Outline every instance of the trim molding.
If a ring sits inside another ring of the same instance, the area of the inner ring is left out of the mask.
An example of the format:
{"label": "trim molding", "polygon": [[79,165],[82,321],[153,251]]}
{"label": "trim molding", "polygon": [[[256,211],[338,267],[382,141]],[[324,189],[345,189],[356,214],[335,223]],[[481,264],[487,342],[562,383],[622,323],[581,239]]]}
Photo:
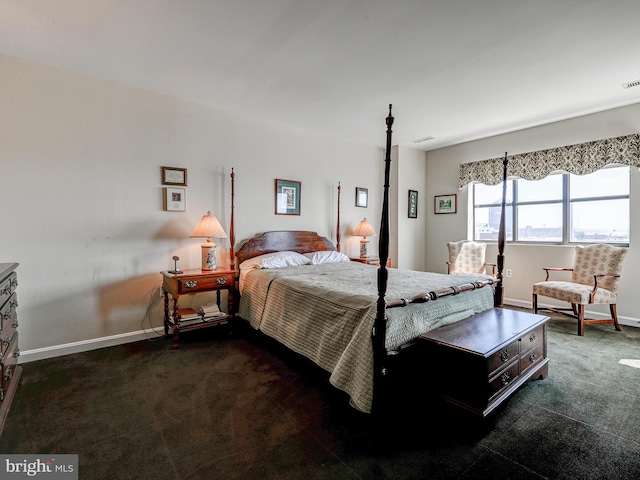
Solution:
{"label": "trim molding", "polygon": [[[79,353],[112,346],[120,345],[124,344],[164,336],[158,330],[152,329],[147,329],[138,331],[87,340],[20,352],[19,363],[22,364],[31,362],[75,353]],[[640,319],[632,317],[619,316],[619,323],[626,326],[640,327]],[[505,305],[510,305],[525,308],[531,308],[531,303],[520,300],[505,298]],[[587,315],[593,318],[607,318],[606,314],[586,311]],[[539,304],[543,307],[553,307],[549,304]]]}
{"label": "trim molding", "polygon": [[[125,344],[142,340],[147,340],[151,338],[160,338],[164,334],[154,329],[146,329],[133,332],[69,343],[31,350],[21,351],[19,359],[20,364],[76,353],[84,352],[107,347]],[[162,332],[162,327],[159,331]]]}
{"label": "trim molding", "polygon": [[[621,325],[636,327],[640,327],[640,320],[639,318],[623,316],[618,315],[618,320]],[[525,301],[514,299],[505,299],[505,305],[510,305],[519,307],[523,308],[527,308],[531,309],[531,303]],[[602,313],[585,310],[585,316],[592,318],[610,318],[610,315]],[[539,307],[551,308],[555,306],[551,304],[539,303]]]}

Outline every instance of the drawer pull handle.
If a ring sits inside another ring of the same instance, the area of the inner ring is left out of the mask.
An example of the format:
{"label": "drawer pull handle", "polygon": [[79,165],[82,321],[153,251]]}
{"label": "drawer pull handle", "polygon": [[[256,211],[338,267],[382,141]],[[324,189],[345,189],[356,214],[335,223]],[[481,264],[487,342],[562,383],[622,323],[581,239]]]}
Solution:
{"label": "drawer pull handle", "polygon": [[509,383],[510,377],[510,376],[508,372],[506,372],[502,374],[501,379],[503,385],[507,385]]}
{"label": "drawer pull handle", "polygon": [[185,282],[186,289],[187,288],[193,288],[197,286],[197,281],[192,280]]}
{"label": "drawer pull handle", "polygon": [[227,279],[225,278],[218,278],[216,281],[217,284],[220,285],[224,285],[226,283]]}
{"label": "drawer pull handle", "polygon": [[529,338],[530,340],[530,342],[534,342],[536,338],[536,336],[535,332],[531,334]]}
{"label": "drawer pull handle", "polygon": [[501,358],[502,362],[506,362],[509,358],[509,353],[506,349],[502,351],[500,355],[500,360]]}
{"label": "drawer pull handle", "polygon": [[536,358],[536,356],[535,352],[534,352],[529,355],[529,359],[531,363],[535,362]]}

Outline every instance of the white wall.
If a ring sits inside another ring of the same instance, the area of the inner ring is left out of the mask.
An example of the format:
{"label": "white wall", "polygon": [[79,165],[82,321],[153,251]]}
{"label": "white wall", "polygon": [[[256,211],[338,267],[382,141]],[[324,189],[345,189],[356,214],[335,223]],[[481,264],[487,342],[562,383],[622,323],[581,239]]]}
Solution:
{"label": "white wall", "polygon": [[[143,329],[161,331],[162,313],[159,297],[160,271],[173,267],[171,256],[179,255],[181,268],[198,268],[201,240],[188,237],[201,215],[210,209],[228,230],[230,206],[230,169],[236,169],[236,230],[238,243],[268,229],[311,229],[336,241],[337,182],[341,182],[342,251],[357,256],[359,239],[349,235],[364,215],[379,229],[385,155],[380,148],[344,143],[312,133],[205,108],[167,97],[7,56],[0,56],[0,161],[2,176],[3,234],[0,238],[0,262],[18,262],[21,362],[101,345],[138,338]],[[640,131],[640,106],[633,106],[427,153],[426,167],[423,152],[394,147],[391,186],[391,257],[395,267],[445,271],[446,241],[467,237],[467,189],[457,192],[458,164],[465,162],[586,141]],[[506,298],[529,303],[531,282],[541,280],[541,265],[571,263],[571,248],[507,245],[507,265],[515,276],[505,281]],[[640,238],[639,174],[633,173],[631,248],[623,270],[619,309],[621,316],[637,317],[639,299],[633,296]],[[163,212],[160,166],[188,168],[187,213]],[[301,216],[274,215],[274,178],[302,181]],[[433,196],[458,192],[458,215],[433,215]],[[417,221],[406,217],[407,189],[419,190],[420,207]],[[369,208],[355,208],[355,187],[369,188]],[[219,240],[219,258],[228,262],[228,240]],[[207,301],[206,295],[181,297],[182,304]],[[385,139],[385,111],[380,112],[381,143]],[[376,252],[378,237],[371,237],[371,248]]]}
{"label": "white wall", "polygon": [[[628,106],[564,121],[427,152],[427,193],[431,198],[435,195],[458,193],[458,213],[454,215],[434,215],[432,211],[428,212],[426,235],[428,239],[426,270],[446,272],[447,241],[471,238],[467,225],[469,209],[468,187],[457,191],[459,164],[502,156],[506,153],[514,154],[556,147],[640,132],[640,104]],[[505,268],[512,269],[513,278],[505,278],[505,296],[507,303],[531,306],[531,284],[545,279],[542,266],[573,266],[574,247],[515,244],[507,244],[505,251]],[[635,292],[634,286],[640,283],[640,272],[636,267],[640,261],[640,173],[632,166],[631,185],[631,216],[630,249],[624,263],[618,298],[618,314],[626,324],[640,325],[640,298]],[[488,259],[496,259],[497,248],[494,244],[488,248]],[[599,313],[609,312],[607,308],[593,306],[587,310]],[[538,298],[540,303],[552,303],[548,298]]]}
{"label": "white wall", "polygon": [[[0,56],[0,159],[2,179],[0,201],[3,206],[3,234],[0,239],[0,262],[18,262],[20,342],[23,361],[50,356],[66,351],[89,349],[95,340],[113,336],[115,344],[152,325],[159,333],[163,318],[159,299],[160,271],[173,267],[172,255],[180,256],[180,268],[197,268],[200,264],[200,240],[188,237],[200,217],[209,210],[218,217],[228,233],[230,206],[230,170],[236,169],[236,227],[238,243],[266,230],[303,229],[316,231],[336,242],[337,183],[341,182],[342,251],[357,256],[359,239],[349,236],[363,215],[379,225],[384,167],[380,148],[349,144],[318,135],[196,106],[167,97],[7,56]],[[162,211],[161,165],[188,168],[187,212]],[[274,215],[274,178],[302,181],[301,216]],[[355,186],[369,188],[369,208],[355,208]],[[228,240],[219,240],[219,257],[228,262]],[[181,304],[206,301],[206,295],[181,297]],[[384,142],[386,112],[381,109],[380,134]],[[377,249],[377,237],[373,237],[372,248]]]}
{"label": "white wall", "polygon": [[[394,212],[397,212],[397,239],[398,247],[393,260],[393,266],[398,268],[424,271],[426,258],[426,240],[425,231],[428,205],[426,187],[426,155],[424,151],[403,147],[396,147],[398,152],[397,159],[397,189],[395,184],[394,189],[396,199]],[[408,190],[418,191],[418,218],[408,218]]]}

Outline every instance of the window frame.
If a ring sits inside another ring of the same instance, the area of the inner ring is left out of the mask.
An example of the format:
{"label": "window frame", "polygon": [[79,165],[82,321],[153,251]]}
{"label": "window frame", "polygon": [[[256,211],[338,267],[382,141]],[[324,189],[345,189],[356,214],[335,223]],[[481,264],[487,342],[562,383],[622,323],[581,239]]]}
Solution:
{"label": "window frame", "polygon": [[[571,209],[572,204],[577,203],[617,200],[626,200],[630,204],[630,188],[627,194],[583,197],[571,199],[571,184],[570,179],[572,174],[564,172],[558,172],[551,175],[562,175],[562,195],[560,200],[533,200],[518,202],[518,181],[523,179],[516,178],[507,180],[511,185],[511,200],[505,203],[505,215],[511,210],[511,231],[505,232],[505,236],[510,243],[541,245],[569,245],[606,243],[618,246],[629,246],[629,242],[606,242],[570,241]],[[522,240],[518,239],[518,207],[536,205],[552,205],[560,203],[562,211],[562,241],[542,241]],[[480,182],[472,182],[473,190],[471,195],[472,209],[472,238],[476,241],[487,241],[476,236],[476,210],[480,208],[495,208],[497,204],[476,204],[476,186]],[[630,175],[630,167],[626,165],[617,165],[609,168],[626,168]],[[630,217],[628,227],[630,233]],[[505,227],[510,222],[505,221]]]}

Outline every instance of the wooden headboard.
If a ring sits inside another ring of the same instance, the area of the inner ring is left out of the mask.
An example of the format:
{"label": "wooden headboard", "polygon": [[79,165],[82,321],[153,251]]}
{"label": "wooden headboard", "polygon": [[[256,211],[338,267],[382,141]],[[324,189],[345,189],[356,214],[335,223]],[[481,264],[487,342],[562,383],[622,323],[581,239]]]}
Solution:
{"label": "wooden headboard", "polygon": [[235,254],[238,266],[244,261],[262,254],[271,253],[279,251],[294,251],[300,253],[306,253],[327,250],[336,251],[336,248],[330,240],[311,231],[268,231],[247,241]]}

